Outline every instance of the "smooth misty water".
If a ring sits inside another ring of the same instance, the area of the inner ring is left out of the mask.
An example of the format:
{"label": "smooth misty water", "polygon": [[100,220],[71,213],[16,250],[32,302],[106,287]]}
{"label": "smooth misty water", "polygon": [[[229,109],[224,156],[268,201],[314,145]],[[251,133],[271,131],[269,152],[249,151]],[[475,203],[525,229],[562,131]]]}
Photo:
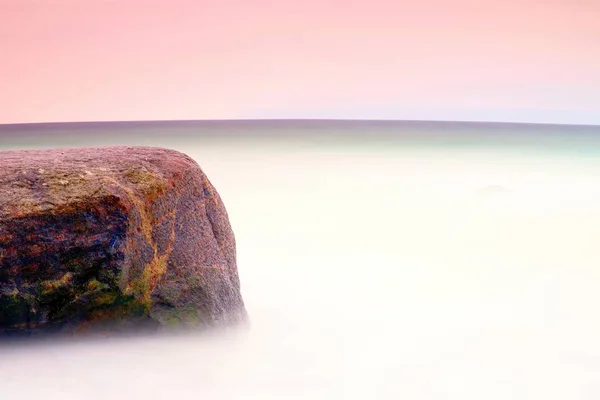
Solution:
{"label": "smooth misty water", "polygon": [[600,235],[600,160],[536,153],[515,148],[510,151],[483,146],[476,149],[430,147],[315,145],[303,141],[175,142],[165,138],[148,143],[179,149],[196,158],[225,200],[238,242],[238,264],[252,328],[248,334],[137,339],[0,348],[0,382],[3,399],[104,399],[127,398],[162,399],[508,399],[600,399],[600,322],[598,314],[600,273],[597,242]]}

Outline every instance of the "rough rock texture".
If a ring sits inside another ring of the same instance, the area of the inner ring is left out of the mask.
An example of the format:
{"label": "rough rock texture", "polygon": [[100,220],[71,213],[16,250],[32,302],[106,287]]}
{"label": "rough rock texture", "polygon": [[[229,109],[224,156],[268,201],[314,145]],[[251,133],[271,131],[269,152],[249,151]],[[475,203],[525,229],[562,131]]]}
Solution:
{"label": "rough rock texture", "polygon": [[241,295],[236,263],[235,241],[225,208],[218,194],[195,161],[177,151],[148,147],[111,147],[100,148],[18,151],[0,152],[0,334],[52,332],[114,332],[140,327],[151,329],[186,326],[195,327],[225,325],[246,321],[246,313]]}

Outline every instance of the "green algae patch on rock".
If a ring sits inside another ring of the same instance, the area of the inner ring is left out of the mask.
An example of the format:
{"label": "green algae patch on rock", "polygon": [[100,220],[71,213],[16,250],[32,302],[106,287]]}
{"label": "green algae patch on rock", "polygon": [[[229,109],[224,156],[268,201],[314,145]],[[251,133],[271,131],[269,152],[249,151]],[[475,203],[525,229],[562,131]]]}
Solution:
{"label": "green algae patch on rock", "polygon": [[246,316],[237,269],[235,239],[221,198],[196,162],[184,154],[171,150],[149,147],[106,147],[100,148],[11,151],[0,152],[0,334],[16,334],[98,332],[107,333],[141,327],[160,330],[176,327],[204,327],[230,325],[245,322]]}

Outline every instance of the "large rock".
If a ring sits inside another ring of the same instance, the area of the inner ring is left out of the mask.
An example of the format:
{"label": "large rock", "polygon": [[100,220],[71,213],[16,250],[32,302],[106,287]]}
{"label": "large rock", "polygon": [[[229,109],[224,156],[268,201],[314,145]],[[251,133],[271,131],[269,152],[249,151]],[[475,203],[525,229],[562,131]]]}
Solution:
{"label": "large rock", "polygon": [[195,161],[177,151],[147,147],[110,147],[99,148],[16,151],[0,152],[0,333],[75,332],[113,332],[139,328],[157,329],[182,326],[199,327],[234,324],[245,321],[246,313],[241,295],[236,262],[235,239],[223,204],[218,194]]}

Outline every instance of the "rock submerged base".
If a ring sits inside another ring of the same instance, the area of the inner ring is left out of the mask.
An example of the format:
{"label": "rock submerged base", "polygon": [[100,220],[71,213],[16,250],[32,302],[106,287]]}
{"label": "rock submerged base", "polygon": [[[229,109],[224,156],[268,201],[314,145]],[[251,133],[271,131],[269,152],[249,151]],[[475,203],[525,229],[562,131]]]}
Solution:
{"label": "rock submerged base", "polygon": [[196,162],[186,155],[172,150],[148,147],[109,147],[101,148],[12,151],[0,152],[0,336],[17,335],[92,333],[115,334],[138,330],[155,331],[189,328],[225,327],[245,323],[247,319],[237,270],[235,239],[221,198]]}

